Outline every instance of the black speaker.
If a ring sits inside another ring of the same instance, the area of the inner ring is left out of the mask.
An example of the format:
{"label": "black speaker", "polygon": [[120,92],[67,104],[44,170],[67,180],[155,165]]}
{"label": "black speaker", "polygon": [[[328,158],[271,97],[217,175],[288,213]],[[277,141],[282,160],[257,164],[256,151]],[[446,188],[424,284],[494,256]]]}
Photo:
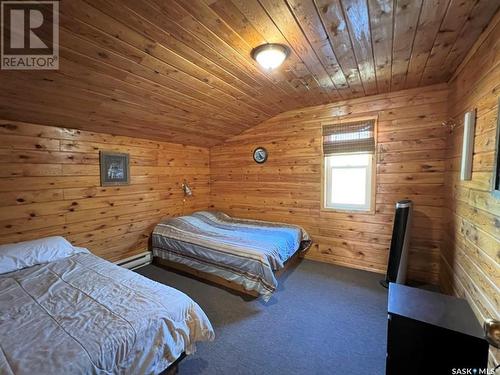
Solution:
{"label": "black speaker", "polygon": [[407,261],[410,238],[410,233],[412,213],[412,200],[403,200],[396,203],[396,207],[394,219],[393,230],[390,248],[388,266],[385,280],[381,281],[381,285],[387,288],[389,283],[390,282],[404,284],[406,281]]}

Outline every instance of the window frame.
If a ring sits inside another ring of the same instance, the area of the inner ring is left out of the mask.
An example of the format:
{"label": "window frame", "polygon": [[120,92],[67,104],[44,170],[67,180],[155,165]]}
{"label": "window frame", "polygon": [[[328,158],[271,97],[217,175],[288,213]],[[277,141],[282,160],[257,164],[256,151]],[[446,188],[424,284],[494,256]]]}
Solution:
{"label": "window frame", "polygon": [[[372,153],[362,152],[364,153],[346,153],[324,156],[324,166],[325,170],[323,171],[325,179],[324,184],[325,191],[324,198],[324,207],[328,209],[347,211],[364,212],[370,211],[372,207],[372,191],[373,187],[372,183],[373,165],[373,160],[374,154]],[[335,204],[330,201],[331,196],[327,192],[331,179],[332,169],[360,169],[364,170],[366,181],[365,188],[365,192],[369,189],[367,196],[368,205],[347,204]],[[367,165],[339,166],[333,166],[329,165],[327,158],[331,158],[337,156],[346,156],[349,155],[369,155],[370,160]]]}
{"label": "window frame", "polygon": [[374,121],[374,134],[375,150],[372,155],[371,166],[371,176],[370,206],[368,210],[360,209],[347,208],[328,207],[326,203],[327,198],[326,187],[326,158],[329,155],[325,155],[323,151],[323,146],[321,142],[321,211],[330,212],[364,214],[375,215],[376,198],[377,156],[377,149],[378,141],[377,143],[378,127],[378,116],[370,116],[368,117],[352,117],[336,119],[335,121],[325,122],[321,123],[321,127],[331,125],[354,122],[367,121]]}

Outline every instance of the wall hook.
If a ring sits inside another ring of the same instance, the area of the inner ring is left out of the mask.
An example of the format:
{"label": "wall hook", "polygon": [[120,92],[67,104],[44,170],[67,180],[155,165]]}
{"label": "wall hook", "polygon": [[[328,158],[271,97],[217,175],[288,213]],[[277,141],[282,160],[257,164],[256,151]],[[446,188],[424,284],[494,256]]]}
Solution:
{"label": "wall hook", "polygon": [[453,118],[450,118],[442,122],[442,126],[449,129],[449,132],[452,133],[455,128],[459,125]]}

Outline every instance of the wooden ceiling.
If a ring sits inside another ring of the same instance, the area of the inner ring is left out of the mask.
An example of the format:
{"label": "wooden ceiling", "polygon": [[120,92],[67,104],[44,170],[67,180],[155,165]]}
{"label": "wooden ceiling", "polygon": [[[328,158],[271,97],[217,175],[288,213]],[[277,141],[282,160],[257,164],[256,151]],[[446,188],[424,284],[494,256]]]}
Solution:
{"label": "wooden ceiling", "polygon": [[[160,0],[69,0],[60,2],[60,71],[0,71],[0,117],[103,132],[206,146],[214,145],[270,117],[287,110],[447,81],[499,7],[499,0]],[[290,45],[291,55],[281,68],[271,73],[263,71],[249,55],[253,48],[268,41]]]}

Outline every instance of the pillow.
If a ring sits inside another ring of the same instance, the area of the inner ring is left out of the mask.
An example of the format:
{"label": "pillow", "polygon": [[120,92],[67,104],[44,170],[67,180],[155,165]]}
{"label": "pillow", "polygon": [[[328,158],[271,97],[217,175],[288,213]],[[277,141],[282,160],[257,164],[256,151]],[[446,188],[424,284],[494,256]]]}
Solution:
{"label": "pillow", "polygon": [[6,273],[37,265],[55,261],[80,253],[88,253],[88,249],[73,247],[64,237],[57,236],[10,244],[0,245],[0,274]]}

